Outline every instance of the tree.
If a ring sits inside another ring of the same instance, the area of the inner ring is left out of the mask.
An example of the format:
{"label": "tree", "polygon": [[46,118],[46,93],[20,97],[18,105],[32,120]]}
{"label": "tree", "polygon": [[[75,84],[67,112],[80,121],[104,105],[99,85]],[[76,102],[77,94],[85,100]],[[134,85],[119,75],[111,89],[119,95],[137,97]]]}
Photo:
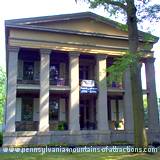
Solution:
{"label": "tree", "polygon": [[6,82],[6,78],[4,70],[3,71],[2,67],[0,67],[0,124],[4,123],[3,122],[3,112],[5,100],[5,90],[6,84],[5,86]]}
{"label": "tree", "polygon": [[[85,1],[89,2],[91,8],[95,8],[98,6],[103,6],[105,10],[111,14],[112,15],[124,15],[125,18],[126,16],[127,25],[128,37],[129,49],[128,53],[125,58],[121,59],[119,59],[118,64],[122,64],[122,65],[124,69],[126,64],[130,68],[131,76],[131,77],[132,99],[134,119],[134,143],[135,147],[147,147],[148,145],[146,133],[144,125],[144,114],[143,99],[142,95],[141,72],[141,63],[140,59],[141,55],[138,49],[139,43],[139,33],[137,25],[138,21],[142,21],[148,19],[151,21],[156,20],[159,18],[157,15],[160,11],[160,5],[155,4],[153,5],[151,4],[151,0],[87,0]],[[154,38],[150,36],[146,38]],[[122,62],[125,62],[124,66]],[[109,69],[112,71],[113,69],[114,68]],[[127,63],[125,61],[127,60]],[[115,65],[116,67],[116,62]]]}

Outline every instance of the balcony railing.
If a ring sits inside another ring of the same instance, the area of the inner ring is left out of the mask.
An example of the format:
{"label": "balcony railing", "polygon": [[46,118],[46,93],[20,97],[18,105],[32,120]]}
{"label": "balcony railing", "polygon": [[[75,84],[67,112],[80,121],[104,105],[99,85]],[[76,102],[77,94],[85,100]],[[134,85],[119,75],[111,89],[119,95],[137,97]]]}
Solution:
{"label": "balcony railing", "polygon": [[112,81],[113,82],[107,83],[107,85],[109,88],[122,89],[124,88],[122,82],[118,82]]}
{"label": "balcony railing", "polygon": [[[17,79],[17,83],[20,84],[40,84],[40,79],[38,78],[31,78],[33,79],[29,78],[24,78],[20,79]],[[68,80],[63,78],[60,78],[56,79],[50,79],[50,85],[61,86],[67,86],[68,84]]]}
{"label": "balcony railing", "polygon": [[20,84],[39,84],[41,82],[38,80],[19,80],[18,78],[17,83]]}
{"label": "balcony railing", "polygon": [[69,82],[68,84],[68,79],[61,78],[53,79],[50,78],[50,85],[61,86],[68,86]]}

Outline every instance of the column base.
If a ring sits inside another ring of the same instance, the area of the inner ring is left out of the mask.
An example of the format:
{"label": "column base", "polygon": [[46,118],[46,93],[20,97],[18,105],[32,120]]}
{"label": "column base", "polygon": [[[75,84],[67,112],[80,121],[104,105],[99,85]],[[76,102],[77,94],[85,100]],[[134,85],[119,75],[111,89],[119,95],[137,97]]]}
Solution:
{"label": "column base", "polygon": [[150,131],[148,130],[147,134],[148,132],[148,143],[150,144],[154,142],[159,142],[160,144],[160,129],[155,130]]}

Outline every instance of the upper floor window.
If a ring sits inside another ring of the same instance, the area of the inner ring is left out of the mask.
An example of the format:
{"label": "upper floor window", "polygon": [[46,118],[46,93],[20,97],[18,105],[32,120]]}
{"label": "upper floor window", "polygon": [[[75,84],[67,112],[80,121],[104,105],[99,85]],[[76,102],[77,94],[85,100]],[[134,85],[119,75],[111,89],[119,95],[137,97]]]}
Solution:
{"label": "upper floor window", "polygon": [[52,64],[50,67],[50,80],[53,85],[56,85],[58,81],[59,77],[59,65],[57,64]]}
{"label": "upper floor window", "polygon": [[18,83],[28,83],[32,84],[32,83],[36,84],[34,83],[39,83],[40,77],[40,54],[38,49],[21,48],[18,55],[18,66],[17,77]]}
{"label": "upper floor window", "polygon": [[89,79],[89,66],[80,66],[79,74],[79,78],[80,80]]}
{"label": "upper floor window", "polygon": [[23,79],[26,80],[33,80],[34,76],[34,62],[24,62],[23,65]]}

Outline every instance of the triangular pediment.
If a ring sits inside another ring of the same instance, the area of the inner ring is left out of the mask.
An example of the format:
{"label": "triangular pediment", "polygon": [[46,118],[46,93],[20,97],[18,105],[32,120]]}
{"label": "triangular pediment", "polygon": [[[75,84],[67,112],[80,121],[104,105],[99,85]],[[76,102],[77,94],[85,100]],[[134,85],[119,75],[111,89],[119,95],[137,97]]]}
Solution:
{"label": "triangular pediment", "polygon": [[123,36],[127,36],[127,32],[120,29],[121,28],[116,25],[118,25],[117,23],[106,18],[100,16],[96,14],[89,12],[84,12],[80,13],[69,14],[53,16],[42,17],[30,18],[7,21],[11,24],[21,25],[21,26],[25,25],[44,28],[54,29],[65,30],[81,32],[94,33],[99,34],[110,35]]}
{"label": "triangular pediment", "polygon": [[116,28],[109,24],[105,24],[105,23],[99,21],[92,18],[85,18],[81,19],[74,19],[59,21],[48,22],[35,24],[33,25],[40,26],[41,26],[53,29],[58,29],[69,30],[83,32],[87,32],[100,34],[111,35],[123,36],[127,36],[127,32],[121,31],[121,30]]}

